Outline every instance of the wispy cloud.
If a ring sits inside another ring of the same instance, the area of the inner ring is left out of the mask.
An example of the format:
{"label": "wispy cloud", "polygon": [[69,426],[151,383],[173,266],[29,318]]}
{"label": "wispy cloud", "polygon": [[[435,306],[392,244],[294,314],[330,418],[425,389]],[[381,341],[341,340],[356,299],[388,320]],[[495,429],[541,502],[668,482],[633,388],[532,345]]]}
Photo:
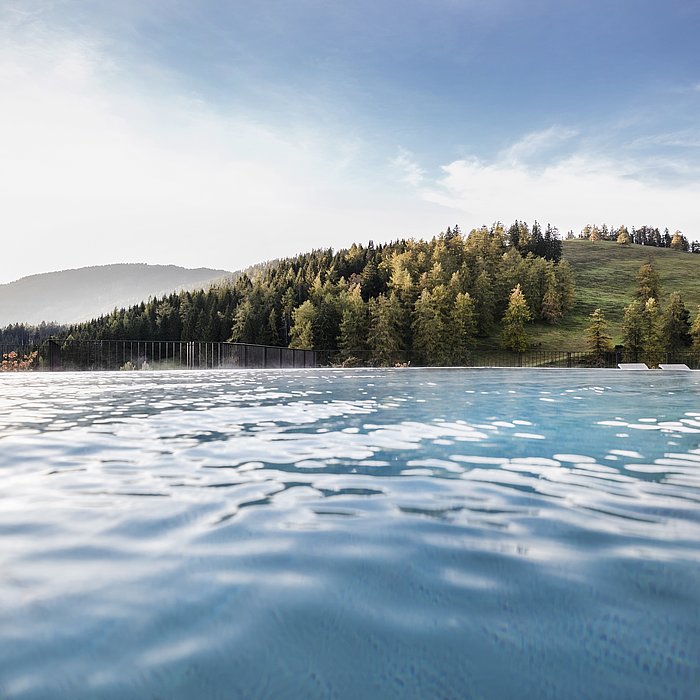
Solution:
{"label": "wispy cloud", "polygon": [[540,162],[557,154],[561,148],[569,144],[578,133],[575,129],[555,125],[545,129],[527,134],[506,149],[500,154],[500,158],[504,161],[516,164],[533,160]]}
{"label": "wispy cloud", "polygon": [[428,201],[459,212],[472,225],[489,223],[497,217],[506,222],[519,219],[551,222],[563,229],[577,231],[589,222],[635,225],[648,224],[681,229],[692,238],[700,238],[700,215],[695,204],[700,185],[700,178],[697,172],[683,184],[670,185],[640,176],[638,164],[581,152],[554,161],[543,167],[533,167],[503,159],[487,162],[476,159],[461,159],[443,166],[442,175],[422,191],[422,196]]}
{"label": "wispy cloud", "polygon": [[391,160],[390,165],[401,173],[401,181],[415,187],[419,186],[424,181],[425,171],[418,164],[411,152],[401,147],[398,152],[397,156]]}

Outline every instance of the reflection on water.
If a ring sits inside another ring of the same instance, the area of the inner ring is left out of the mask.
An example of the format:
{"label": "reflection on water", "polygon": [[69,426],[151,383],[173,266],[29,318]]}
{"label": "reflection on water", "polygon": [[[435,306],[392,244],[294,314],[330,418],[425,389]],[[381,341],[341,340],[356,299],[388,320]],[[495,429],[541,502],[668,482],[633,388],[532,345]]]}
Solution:
{"label": "reflection on water", "polygon": [[698,697],[700,665],[700,375],[635,374],[612,371],[402,370],[44,374],[2,376],[0,389],[0,698],[240,698]]}

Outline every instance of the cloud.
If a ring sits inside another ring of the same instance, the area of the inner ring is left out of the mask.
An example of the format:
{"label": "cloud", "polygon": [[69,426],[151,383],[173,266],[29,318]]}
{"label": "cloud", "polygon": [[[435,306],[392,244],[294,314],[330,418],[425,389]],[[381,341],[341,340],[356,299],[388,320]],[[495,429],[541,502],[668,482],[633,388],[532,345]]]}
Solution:
{"label": "cloud", "polygon": [[680,229],[692,239],[700,237],[700,214],[695,203],[700,186],[700,178],[696,172],[683,184],[670,185],[640,176],[638,163],[620,161],[584,152],[578,152],[539,167],[503,159],[487,162],[475,158],[456,160],[442,167],[442,174],[421,191],[421,195],[425,200],[461,213],[470,226],[490,223],[497,218],[507,223],[517,219],[530,221],[550,222],[565,231],[571,229],[577,232],[587,223],[668,226],[671,230]]}
{"label": "cloud", "polygon": [[502,152],[500,156],[502,160],[516,164],[535,158],[540,162],[545,158],[553,155],[574,138],[578,134],[576,130],[555,125],[543,130],[530,133],[526,135]]}
{"label": "cloud", "polygon": [[0,119],[0,227],[5,243],[0,265],[0,282],[41,271],[120,261],[144,261],[235,268],[319,246],[349,245],[353,240],[408,235],[440,230],[439,211],[414,201],[407,203],[402,193],[383,196],[375,176],[367,176],[369,159],[361,138],[339,134],[336,129],[289,119],[284,128],[232,108],[219,108],[153,77],[155,68],[141,66],[147,80],[131,74],[93,42],[45,32],[22,40],[0,31],[0,93],[4,96]]}
{"label": "cloud", "polygon": [[425,171],[418,165],[411,152],[403,148],[399,148],[398,155],[390,161],[391,166],[402,173],[401,181],[415,187],[421,184],[425,175]]}

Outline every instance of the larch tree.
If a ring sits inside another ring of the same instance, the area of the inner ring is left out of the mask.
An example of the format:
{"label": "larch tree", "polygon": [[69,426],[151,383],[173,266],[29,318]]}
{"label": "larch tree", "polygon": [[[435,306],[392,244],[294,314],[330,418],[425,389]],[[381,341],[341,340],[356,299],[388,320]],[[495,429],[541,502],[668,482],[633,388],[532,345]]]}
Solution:
{"label": "larch tree", "polygon": [[606,354],[612,350],[612,339],[608,332],[608,323],[601,309],[597,308],[589,317],[589,324],[585,332],[587,345],[591,355],[591,361],[594,366],[604,366]]}
{"label": "larch tree", "polygon": [[661,289],[661,285],[659,276],[653,264],[650,260],[639,268],[637,276],[637,282],[638,284],[635,297],[644,304],[650,298],[660,299]]}
{"label": "larch tree", "polygon": [[557,282],[556,274],[552,265],[552,269],[548,270],[546,289],[542,302],[541,313],[542,318],[548,323],[552,324],[556,324],[560,322],[563,316],[564,312],[562,301],[559,291],[559,286]]}
{"label": "larch tree", "polygon": [[525,326],[527,322],[531,320],[532,316],[524,295],[519,284],[512,291],[509,300],[508,306],[503,318],[502,339],[504,347],[510,350],[522,352],[528,348],[528,338]]}
{"label": "larch tree", "polygon": [[629,246],[632,242],[628,231],[626,227],[622,226],[619,230],[617,234],[616,241],[619,245]]}
{"label": "larch tree", "polygon": [[291,337],[290,348],[305,349],[312,349],[314,346],[314,335],[313,330],[316,313],[316,309],[314,305],[310,300],[307,300],[293,311],[293,325],[291,331]]}

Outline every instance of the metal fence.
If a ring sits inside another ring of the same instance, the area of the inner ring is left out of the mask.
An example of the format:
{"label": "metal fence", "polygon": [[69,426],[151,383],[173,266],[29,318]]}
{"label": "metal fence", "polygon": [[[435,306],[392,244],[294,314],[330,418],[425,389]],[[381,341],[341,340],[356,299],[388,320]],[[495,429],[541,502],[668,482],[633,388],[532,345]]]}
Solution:
{"label": "metal fence", "polygon": [[312,350],[293,349],[281,347],[234,343],[187,341],[85,340],[56,340],[52,339],[35,346],[0,346],[2,356],[15,351],[19,357],[37,350],[38,356],[33,368],[50,371],[93,370],[136,370],[250,368],[304,368],[317,366],[317,353]]}
{"label": "metal fence", "polygon": [[[350,361],[344,359],[338,351],[299,350],[282,347],[245,344],[189,341],[82,340],[48,340],[33,346],[0,345],[0,362],[12,352],[20,358],[35,351],[39,354],[32,368],[51,371],[82,370],[262,368],[305,368],[323,366],[371,365],[369,358],[354,358]],[[614,368],[623,361],[651,362],[643,356],[628,359],[620,348],[597,358],[587,351],[530,350],[520,353],[496,349],[470,350],[465,367],[494,367],[567,368],[601,367]],[[700,369],[700,352],[688,351],[664,355],[659,362],[687,364],[691,369]]]}
{"label": "metal fence", "polygon": [[[620,349],[609,352],[597,357],[589,351],[530,350],[519,353],[500,349],[480,349],[470,351],[467,355],[464,367],[485,367],[489,368],[508,367],[553,368],[617,368],[619,363],[631,361],[648,362],[650,367],[655,363],[642,356],[634,360],[626,357],[624,351]],[[353,366],[365,366],[373,364],[366,357],[357,357],[346,359],[337,351],[319,351],[318,360],[320,365]],[[662,363],[685,363],[692,369],[700,369],[700,352],[665,353],[658,361]]]}

